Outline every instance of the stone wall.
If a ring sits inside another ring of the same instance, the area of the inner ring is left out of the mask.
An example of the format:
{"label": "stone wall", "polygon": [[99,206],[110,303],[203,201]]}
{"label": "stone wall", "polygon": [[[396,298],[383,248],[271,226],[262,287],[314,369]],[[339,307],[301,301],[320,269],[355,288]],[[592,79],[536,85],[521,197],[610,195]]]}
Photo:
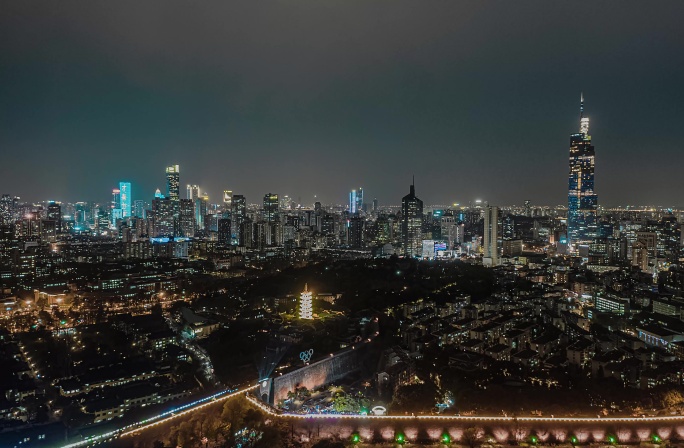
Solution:
{"label": "stone wall", "polygon": [[288,392],[293,391],[297,388],[305,387],[310,390],[335,382],[360,369],[361,365],[359,359],[360,349],[350,349],[322,359],[296,370],[263,381],[259,389],[260,398],[270,404],[278,403],[278,401],[286,399]]}

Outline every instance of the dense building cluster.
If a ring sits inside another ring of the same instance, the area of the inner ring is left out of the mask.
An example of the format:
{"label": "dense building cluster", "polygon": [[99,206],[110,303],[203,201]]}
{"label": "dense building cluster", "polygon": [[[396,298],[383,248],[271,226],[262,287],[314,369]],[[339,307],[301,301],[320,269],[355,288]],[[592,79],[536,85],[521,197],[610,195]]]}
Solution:
{"label": "dense building cluster", "polygon": [[[168,402],[183,403],[200,390],[214,391],[244,382],[271,381],[275,372],[297,379],[311,360],[321,371],[320,355],[341,366],[353,365],[357,378],[346,385],[359,399],[325,389],[331,385],[322,373],[310,382],[313,392],[279,381],[279,406],[299,412],[350,412],[378,402],[396,411],[476,413],[478,409],[456,393],[471,389],[481,392],[481,408],[491,413],[484,391],[515,383],[550,390],[571,390],[583,381],[611,380],[625,388],[648,390],[684,385],[684,211],[660,207],[600,207],[594,188],[594,156],[587,117],[581,116],[579,133],[571,135],[568,206],[496,205],[477,199],[464,204],[426,205],[418,196],[414,181],[398,204],[381,206],[378,200],[366,201],[364,188],[352,189],[345,204],[305,204],[269,191],[256,204],[226,188],[219,203],[213,203],[197,184],[189,184],[182,199],[180,165],[166,167],[166,188],[146,197],[137,196],[130,182],[120,182],[109,202],[27,202],[6,193],[0,199],[0,361],[5,367],[1,372],[0,423],[8,428],[51,424],[66,425],[72,437],[83,437],[92,426],[139,419],[143,408],[159,409]],[[578,394],[588,407],[620,408],[606,397]],[[358,355],[345,354],[368,342],[372,368]],[[264,348],[264,362],[244,361]],[[291,346],[309,356],[284,355]],[[339,371],[329,378],[342,379],[347,372]],[[213,370],[218,361],[222,378]]]}

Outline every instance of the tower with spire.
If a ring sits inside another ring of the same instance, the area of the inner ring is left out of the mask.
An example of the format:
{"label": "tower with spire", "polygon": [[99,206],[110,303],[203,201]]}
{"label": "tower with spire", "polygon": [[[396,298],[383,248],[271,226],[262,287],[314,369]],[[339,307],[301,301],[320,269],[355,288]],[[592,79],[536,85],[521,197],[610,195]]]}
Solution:
{"label": "tower with spire", "polygon": [[571,135],[570,144],[568,195],[567,239],[570,247],[576,250],[580,245],[589,243],[596,237],[597,221],[597,211],[598,199],[594,189],[594,176],[595,152],[589,133],[589,118],[584,116],[584,96],[581,92],[580,101],[580,114],[579,133]]}
{"label": "tower with spire", "polygon": [[402,213],[401,217],[402,227],[402,232],[403,252],[405,256],[410,257],[420,256],[422,253],[422,231],[423,209],[423,202],[415,196],[415,177],[413,177],[409,194],[402,198]]}

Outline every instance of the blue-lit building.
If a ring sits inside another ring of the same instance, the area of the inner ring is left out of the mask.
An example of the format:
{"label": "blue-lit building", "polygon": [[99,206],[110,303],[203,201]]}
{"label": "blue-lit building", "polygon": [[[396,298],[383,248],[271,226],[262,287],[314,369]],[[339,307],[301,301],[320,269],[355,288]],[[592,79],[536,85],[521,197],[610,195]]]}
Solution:
{"label": "blue-lit building", "polygon": [[132,216],[131,183],[129,182],[120,182],[119,185],[120,197],[119,201],[120,201],[121,214],[123,218]]}
{"label": "blue-lit building", "polygon": [[359,188],[359,190],[352,190],[349,195],[349,213],[353,214],[361,212],[363,209],[363,188]]}
{"label": "blue-lit building", "polygon": [[594,189],[594,176],[595,152],[589,133],[589,119],[583,116],[584,102],[582,95],[580,111],[580,133],[571,135],[569,159],[569,178],[567,231],[568,243],[574,246],[589,242],[597,235],[597,209],[598,199]]}

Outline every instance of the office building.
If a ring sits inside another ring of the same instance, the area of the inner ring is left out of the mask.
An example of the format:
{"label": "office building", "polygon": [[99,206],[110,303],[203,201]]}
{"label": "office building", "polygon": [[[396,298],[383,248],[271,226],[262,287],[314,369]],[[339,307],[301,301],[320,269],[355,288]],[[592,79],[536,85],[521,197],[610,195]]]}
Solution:
{"label": "office building", "polygon": [[14,198],[7,194],[3,194],[0,200],[0,225],[6,225],[13,224],[15,220],[16,206],[17,198]]}
{"label": "office building", "polygon": [[200,198],[201,194],[200,187],[197,185],[190,185],[188,184],[186,188],[186,198],[189,199],[193,200],[193,202]]}
{"label": "office building", "polygon": [[406,257],[420,257],[422,253],[422,231],[423,209],[423,201],[416,197],[415,192],[415,185],[412,183],[409,194],[402,198],[402,232],[403,252]]}
{"label": "office building", "polygon": [[224,190],[223,192],[222,209],[222,213],[224,218],[230,219],[232,214],[232,202],[233,192],[230,190]]}
{"label": "office building", "polygon": [[133,216],[140,218],[144,218],[146,217],[145,210],[146,210],[145,203],[143,200],[137,200],[133,201]]}
{"label": "office building", "polygon": [[122,218],[126,218],[132,216],[132,207],[131,186],[131,182],[119,182],[120,198],[120,204]]}
{"label": "office building", "polygon": [[247,210],[246,198],[242,195],[233,195],[232,199],[231,230],[232,237],[240,246],[244,246],[244,238],[240,235],[244,235],[242,228],[243,223],[245,222]]}
{"label": "office building", "polygon": [[177,235],[184,237],[194,237],[196,227],[195,220],[195,203],[190,199],[180,199],[180,209],[178,229]]}
{"label": "office building", "polygon": [[166,197],[174,202],[178,202],[180,198],[180,172],[179,165],[174,165],[166,167],[167,193]]}
{"label": "office building", "polygon": [[497,266],[499,263],[499,252],[498,248],[499,232],[498,217],[499,215],[497,207],[487,205],[484,209],[484,224],[483,247],[484,251],[483,260],[483,265],[488,266]]}
{"label": "office building", "polygon": [[570,143],[568,205],[567,227],[568,231],[568,243],[572,246],[590,242],[596,234],[596,218],[598,199],[594,189],[594,175],[595,153],[594,147],[591,143],[591,137],[589,133],[589,118],[584,117],[584,100],[582,94],[580,108],[580,132],[572,135]]}
{"label": "office building", "polygon": [[267,222],[275,222],[279,221],[279,203],[278,194],[268,193],[263,197],[263,206],[264,220]]}
{"label": "office building", "polygon": [[61,204],[54,202],[50,202],[47,207],[47,221],[54,223],[54,230],[56,234],[62,233],[62,219]]}
{"label": "office building", "polygon": [[195,207],[195,221],[197,229],[204,229],[205,225],[204,221],[206,216],[208,212],[209,202],[209,198],[206,194],[198,198],[194,201]]}

